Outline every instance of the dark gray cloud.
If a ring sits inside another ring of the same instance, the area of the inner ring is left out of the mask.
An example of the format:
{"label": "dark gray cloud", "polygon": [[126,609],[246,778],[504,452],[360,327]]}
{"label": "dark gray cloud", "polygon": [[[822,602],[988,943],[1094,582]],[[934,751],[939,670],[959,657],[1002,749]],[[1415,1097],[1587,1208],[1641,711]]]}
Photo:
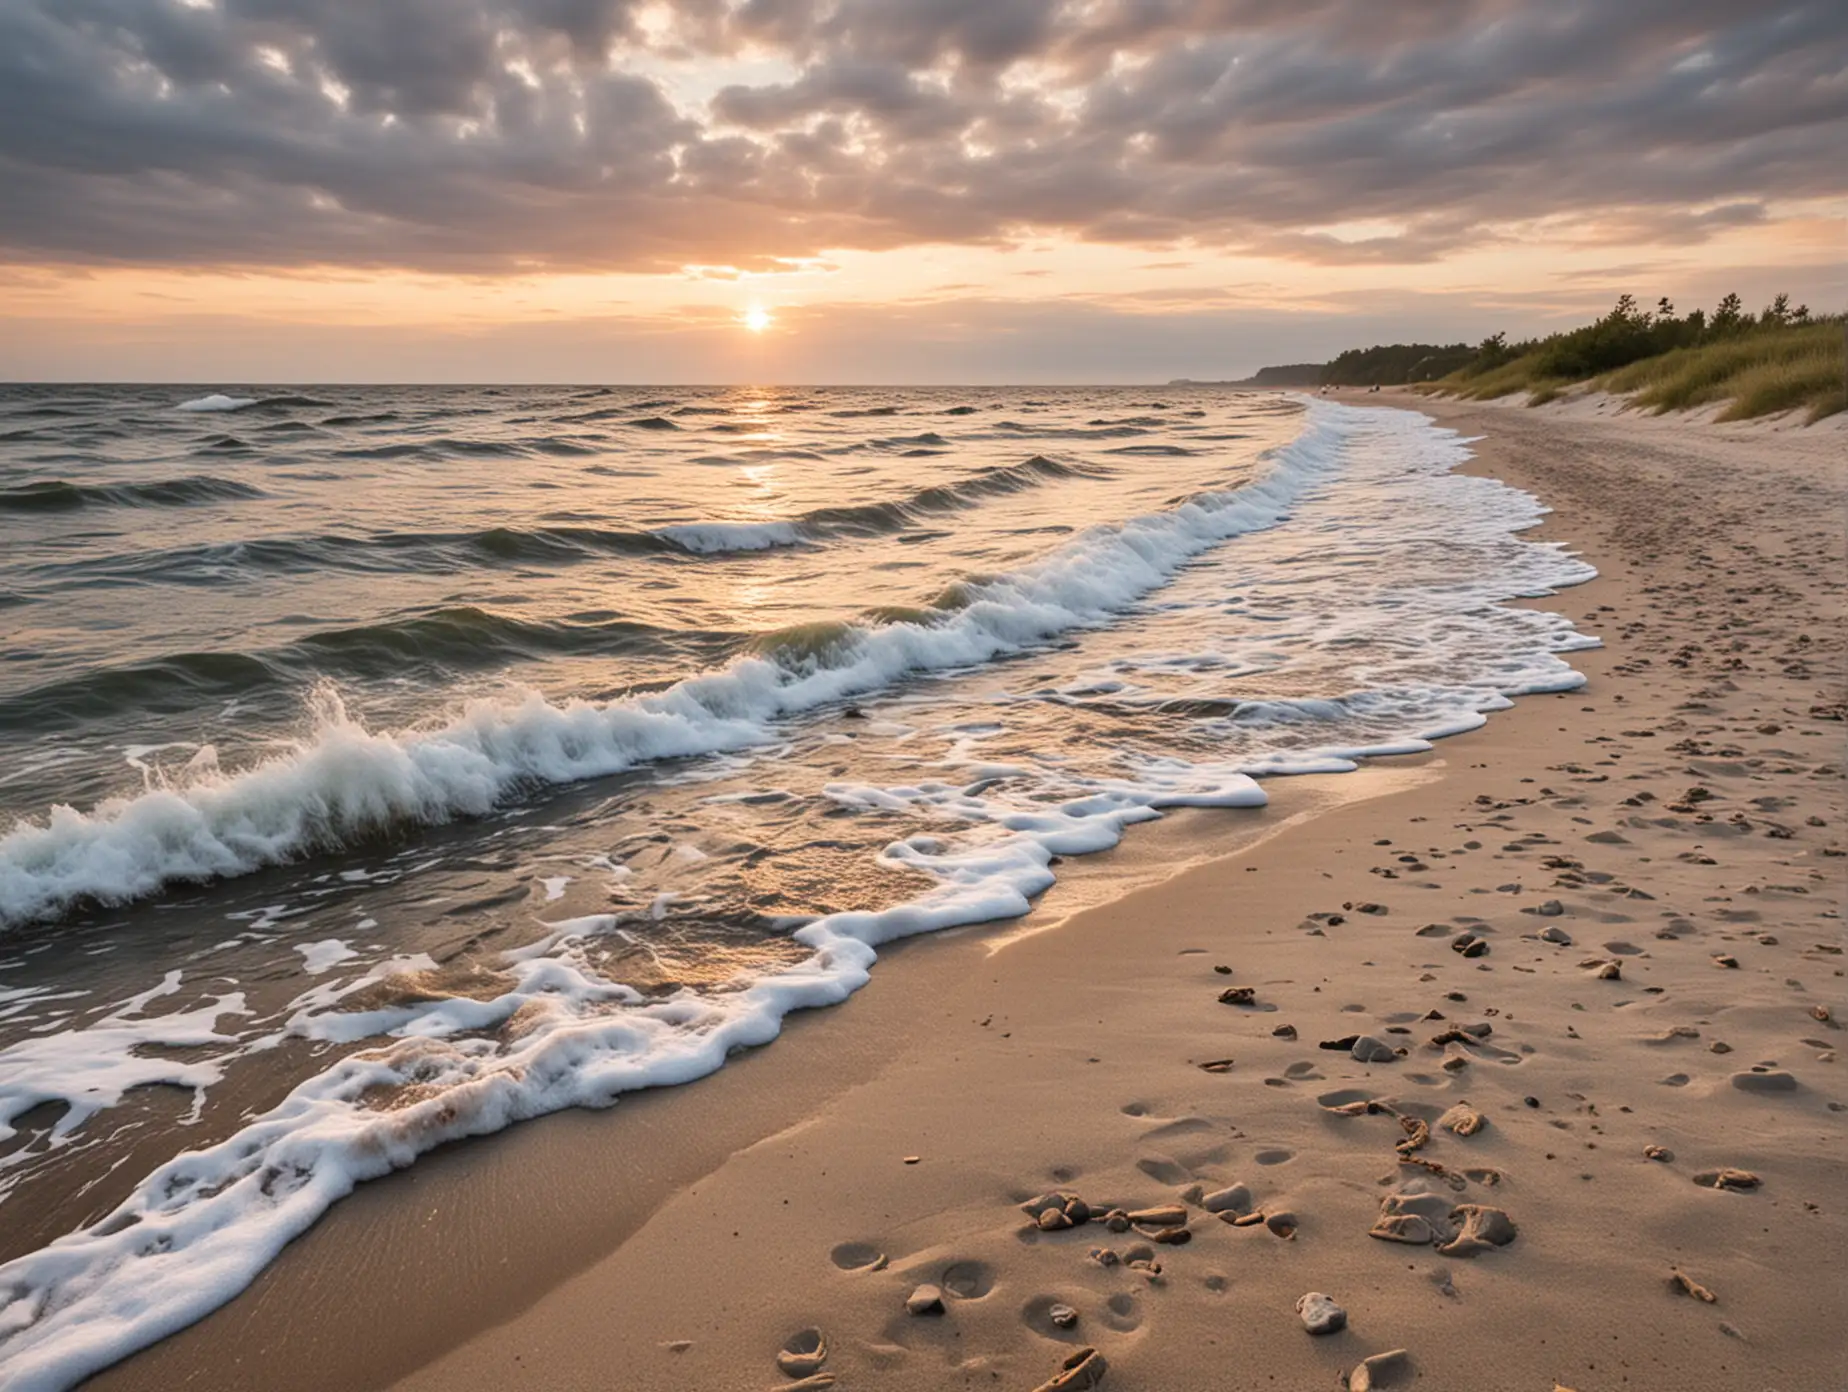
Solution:
{"label": "dark gray cloud", "polygon": [[[1347,0],[687,0],[668,22],[633,0],[0,0],[0,256],[19,262],[399,266],[484,272],[521,267],[659,269],[687,263],[759,265],[836,248],[887,248],[929,241],[1000,242],[1050,231],[1108,242],[1240,248],[1323,262],[1425,261],[1494,238],[1507,223],[1565,214],[1611,235],[1687,243],[1764,216],[1770,202],[1843,194],[1842,134],[1848,127],[1848,9],[1837,0],[1767,5],[1731,0],[1435,0],[1399,6]],[[779,76],[695,94],[665,79],[708,63]],[[1349,222],[1390,226],[1357,239],[1325,230]]]}

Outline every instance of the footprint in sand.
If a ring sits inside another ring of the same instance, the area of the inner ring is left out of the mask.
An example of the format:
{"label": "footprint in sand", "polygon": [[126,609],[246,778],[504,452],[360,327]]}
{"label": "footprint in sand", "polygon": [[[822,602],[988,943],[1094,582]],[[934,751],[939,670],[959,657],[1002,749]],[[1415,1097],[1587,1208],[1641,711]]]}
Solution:
{"label": "footprint in sand", "polygon": [[977,1261],[966,1261],[953,1264],[945,1269],[939,1283],[946,1294],[961,1300],[978,1300],[988,1295],[994,1289],[995,1279],[993,1269],[985,1263]]}
{"label": "footprint in sand", "polygon": [[1029,1329],[1042,1337],[1063,1342],[1076,1342],[1079,1337],[1074,1331],[1081,1322],[1079,1311],[1069,1301],[1050,1294],[1042,1294],[1031,1299],[1021,1308],[1021,1321]]}
{"label": "footprint in sand", "polygon": [[1149,1156],[1137,1161],[1137,1169],[1163,1185],[1180,1186],[1190,1182],[1194,1177],[1191,1171],[1171,1158],[1163,1156]]}
{"label": "footprint in sand", "polygon": [[883,1270],[887,1264],[887,1258],[876,1246],[861,1242],[845,1242],[836,1246],[830,1254],[833,1264],[845,1271]]}
{"label": "footprint in sand", "polygon": [[1255,1153],[1253,1157],[1254,1162],[1260,1165],[1271,1166],[1286,1163],[1295,1157],[1295,1151],[1283,1148],[1268,1148]]}
{"label": "footprint in sand", "polygon": [[1125,1292],[1119,1292],[1109,1297],[1105,1304],[1102,1317],[1103,1323],[1116,1332],[1132,1332],[1142,1324],[1142,1314],[1134,1296]]}

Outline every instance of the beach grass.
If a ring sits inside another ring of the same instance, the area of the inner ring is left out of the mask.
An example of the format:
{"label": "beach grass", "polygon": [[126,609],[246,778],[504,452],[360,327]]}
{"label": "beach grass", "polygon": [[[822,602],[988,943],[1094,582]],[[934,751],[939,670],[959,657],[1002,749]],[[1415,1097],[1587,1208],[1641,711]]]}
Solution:
{"label": "beach grass", "polygon": [[1634,404],[1659,413],[1727,402],[1718,420],[1741,420],[1802,409],[1810,423],[1848,408],[1848,364],[1842,323],[1823,323],[1675,350],[1633,363],[1596,381],[1603,389],[1631,397]]}
{"label": "beach grass", "polygon": [[1529,352],[1485,372],[1460,372],[1413,389],[1429,394],[1485,401],[1525,392],[1529,406],[1546,405],[1578,384],[1628,397],[1632,404],[1658,414],[1724,403],[1717,420],[1738,421],[1801,410],[1809,424],[1848,409],[1848,340],[1842,320],[1832,319],[1668,350],[1594,377],[1573,379],[1554,374],[1542,352]]}

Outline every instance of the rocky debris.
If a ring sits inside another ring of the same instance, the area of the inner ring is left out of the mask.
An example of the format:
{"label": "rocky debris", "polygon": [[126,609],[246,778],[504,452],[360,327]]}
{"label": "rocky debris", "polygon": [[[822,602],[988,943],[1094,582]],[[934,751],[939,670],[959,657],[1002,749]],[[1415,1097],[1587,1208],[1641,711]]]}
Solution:
{"label": "rocky debris", "polygon": [[1692,1178],[1694,1183],[1703,1187],[1740,1192],[1748,1192],[1758,1188],[1763,1181],[1755,1173],[1731,1167],[1722,1168],[1698,1172]]}
{"label": "rocky debris", "polygon": [[1255,988],[1249,986],[1229,987],[1219,995],[1218,999],[1220,1003],[1239,1006],[1250,1006],[1255,1004]]}
{"label": "rocky debris", "polygon": [[1380,1392],[1384,1389],[1400,1387],[1408,1383],[1412,1373],[1409,1353],[1403,1349],[1394,1349],[1368,1357],[1350,1373],[1346,1385],[1348,1392]]}
{"label": "rocky debris", "polygon": [[1487,1126],[1487,1118],[1466,1102],[1458,1102],[1439,1117],[1437,1126],[1459,1136],[1467,1137],[1477,1133]]}
{"label": "rocky debris", "polygon": [[1466,958],[1477,958],[1487,955],[1491,948],[1487,941],[1471,933],[1464,933],[1451,941],[1450,948]]}
{"label": "rocky debris", "polygon": [[944,1296],[940,1287],[932,1283],[926,1283],[918,1286],[906,1300],[906,1309],[911,1316],[928,1316],[941,1315],[945,1312]]}
{"label": "rocky debris", "polygon": [[1234,1064],[1235,1060],[1231,1058],[1225,1058],[1203,1062],[1198,1065],[1201,1070],[1214,1074],[1222,1074],[1230,1071]]}
{"label": "rocky debris", "polygon": [[1380,1214],[1369,1235],[1383,1240],[1418,1245],[1431,1245],[1449,1238],[1452,1231],[1449,1220],[1452,1204],[1448,1198],[1437,1193],[1388,1194],[1383,1201]]}
{"label": "rocky debris", "polygon": [[1089,1204],[1077,1195],[1062,1191],[1053,1191],[1039,1196],[1021,1205],[1022,1210],[1032,1217],[1041,1231],[1056,1231],[1083,1225],[1093,1217]]}
{"label": "rocky debris", "polygon": [[1672,1291],[1687,1295],[1701,1302],[1710,1304],[1717,1303],[1716,1294],[1678,1269],[1672,1269],[1669,1280],[1669,1286]]}
{"label": "rocky debris", "polygon": [[1649,1160],[1665,1163],[1671,1162],[1674,1158],[1673,1152],[1667,1148],[1656,1144],[1646,1145],[1643,1151],[1644,1157]]}
{"label": "rocky debris", "polygon": [[1392,1046],[1374,1036],[1363,1035],[1356,1038],[1350,1049],[1351,1056],[1356,1060],[1363,1063],[1389,1062],[1397,1059],[1397,1054]]}
{"label": "rocky debris", "polygon": [[820,1371],[828,1356],[827,1342],[821,1330],[811,1327],[798,1332],[789,1339],[777,1355],[778,1367],[790,1378],[805,1378]]}
{"label": "rocky debris", "polygon": [[1368,1234],[1378,1239],[1415,1245],[1435,1245],[1441,1254],[1467,1258],[1513,1242],[1518,1230],[1503,1210],[1485,1205],[1453,1203],[1441,1194],[1414,1191],[1389,1194],[1382,1201],[1381,1212]]}
{"label": "rocky debris", "polygon": [[1085,1392],[1102,1385],[1107,1371],[1107,1364],[1103,1356],[1094,1348],[1086,1347],[1075,1351],[1062,1362],[1054,1376],[1039,1386],[1034,1392]]}
{"label": "rocky debris", "polygon": [[1566,946],[1572,945],[1574,939],[1563,929],[1556,925],[1549,925],[1539,931],[1536,937],[1541,940],[1555,945]]}
{"label": "rocky debris", "polygon": [[1312,1335],[1332,1334],[1344,1328],[1347,1321],[1347,1312],[1325,1293],[1311,1291],[1306,1293],[1297,1300],[1295,1308],[1307,1331]]}
{"label": "rocky debris", "polygon": [[1075,1327],[1079,1320],[1079,1312],[1071,1306],[1063,1303],[1055,1303],[1048,1308],[1047,1317],[1057,1328],[1068,1329]]}

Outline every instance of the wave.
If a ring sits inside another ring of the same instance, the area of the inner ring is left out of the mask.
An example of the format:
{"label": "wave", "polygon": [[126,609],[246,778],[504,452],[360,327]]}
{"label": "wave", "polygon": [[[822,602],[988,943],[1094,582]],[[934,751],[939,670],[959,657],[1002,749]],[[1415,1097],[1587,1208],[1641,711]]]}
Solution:
{"label": "wave", "polygon": [[670,525],[657,530],[652,534],[692,553],[703,554],[758,550],[796,545],[805,538],[799,523],[784,521],[755,523],[706,522]]}
{"label": "wave", "polygon": [[179,403],[174,409],[190,412],[220,412],[269,409],[322,408],[334,405],[331,401],[302,394],[284,394],[266,397],[237,397],[216,393]]}
{"label": "wave", "polygon": [[82,485],[59,479],[0,488],[0,511],[23,512],[72,510],[95,506],[182,506],[221,501],[252,499],[266,496],[262,490],[243,482],[206,475],[198,475],[154,482]]}
{"label": "wave", "polygon": [[178,403],[174,409],[190,412],[216,412],[241,410],[257,404],[259,398],[248,398],[234,397],[222,394],[211,394],[206,396]]}
{"label": "wave", "polygon": [[454,607],[319,632],[283,646],[249,653],[213,651],[176,653],[89,671],[0,698],[0,724],[17,729],[61,728],[75,722],[106,720],[126,713],[168,714],[193,710],[203,701],[249,700],[265,695],[285,697],[333,677],[372,679],[401,677],[414,668],[441,675],[495,667],[512,661],[551,656],[604,656],[714,650],[736,646],[736,635],[685,629],[668,630],[606,614],[547,620],[527,620],[472,606]]}
{"label": "wave", "polygon": [[0,925],[54,916],[83,901],[118,903],[155,893],[168,884],[236,875],[408,826],[485,814],[519,790],[619,772],[650,761],[723,752],[764,742],[780,720],[884,687],[911,674],[974,666],[1036,646],[1074,627],[1100,624],[1171,578],[1190,558],[1239,534],[1280,522],[1300,490],[1335,466],[1343,437],[1342,417],[1326,412],[1313,415],[1297,439],[1275,451],[1266,475],[1239,489],[1201,494],[1172,509],[1088,529],[1020,571],[967,584],[935,623],[858,624],[820,651],[744,657],[655,693],[601,704],[573,700],[557,706],[534,692],[518,702],[474,701],[446,727],[391,733],[369,731],[346,714],[332,695],[317,697],[315,732],[287,753],[246,770],[104,803],[87,813],[65,807],[0,837]]}

